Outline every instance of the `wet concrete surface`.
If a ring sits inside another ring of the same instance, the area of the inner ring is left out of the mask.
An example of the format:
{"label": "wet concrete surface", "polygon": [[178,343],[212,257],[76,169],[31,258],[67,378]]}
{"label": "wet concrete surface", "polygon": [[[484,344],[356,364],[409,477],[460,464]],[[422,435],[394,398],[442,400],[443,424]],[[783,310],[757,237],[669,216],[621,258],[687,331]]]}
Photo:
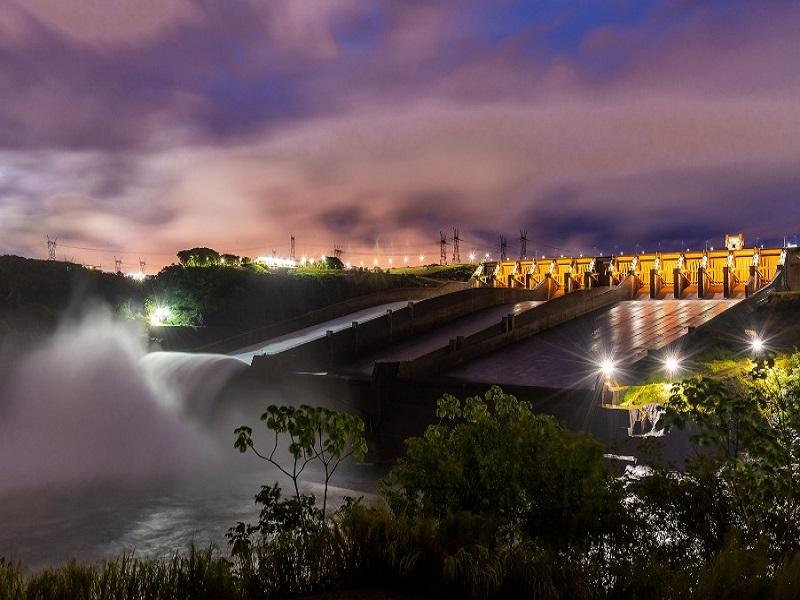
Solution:
{"label": "wet concrete surface", "polygon": [[684,300],[637,300],[621,302],[611,307],[579,318],[529,338],[518,343],[450,370],[447,376],[473,382],[569,389],[592,389],[596,383],[599,361],[611,356],[616,366],[622,369],[645,356],[648,349],[660,349],[686,333],[688,327],[701,325],[734,305],[738,300]]}
{"label": "wet concrete surface", "polygon": [[383,316],[388,309],[395,310],[408,306],[407,300],[379,305],[351,313],[347,315],[295,331],[268,341],[234,351],[228,354],[250,364],[254,356],[266,354],[275,354],[325,336],[328,330],[336,332],[350,327],[353,321],[365,322]]}
{"label": "wet concrete surface", "polygon": [[510,314],[516,315],[543,303],[538,301],[525,301],[506,304],[481,310],[415,336],[411,339],[392,345],[368,356],[343,370],[350,373],[371,374],[375,361],[396,361],[411,360],[448,345],[450,339],[460,336],[468,336],[500,322],[503,316]]}

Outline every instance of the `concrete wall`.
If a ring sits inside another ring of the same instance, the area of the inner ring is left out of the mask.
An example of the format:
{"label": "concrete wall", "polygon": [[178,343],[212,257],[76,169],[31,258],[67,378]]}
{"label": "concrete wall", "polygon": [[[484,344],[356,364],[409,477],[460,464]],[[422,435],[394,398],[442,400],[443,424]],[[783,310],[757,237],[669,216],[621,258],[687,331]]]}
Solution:
{"label": "concrete wall", "polygon": [[800,292],[800,250],[796,249],[788,249],[784,269],[784,285],[788,290],[793,291]]}
{"label": "concrete wall", "polygon": [[412,303],[401,309],[387,312],[384,316],[361,323],[354,323],[350,328],[336,332],[330,332],[326,337],[311,341],[281,353],[267,356],[256,356],[252,367],[272,374],[282,373],[288,370],[326,370],[336,365],[345,363],[389,344],[413,337],[416,333],[430,329],[483,309],[503,304],[535,299],[535,295],[528,289],[470,288]]}
{"label": "concrete wall", "polygon": [[396,363],[397,367],[392,367],[387,363],[376,365],[378,377],[395,375],[400,378],[413,378],[433,372],[441,373],[457,365],[494,351],[575,318],[630,298],[633,283],[631,277],[614,289],[604,289],[578,290],[567,295],[556,298],[516,316],[510,315],[495,325],[467,337],[452,339],[449,346],[419,357],[415,360]]}

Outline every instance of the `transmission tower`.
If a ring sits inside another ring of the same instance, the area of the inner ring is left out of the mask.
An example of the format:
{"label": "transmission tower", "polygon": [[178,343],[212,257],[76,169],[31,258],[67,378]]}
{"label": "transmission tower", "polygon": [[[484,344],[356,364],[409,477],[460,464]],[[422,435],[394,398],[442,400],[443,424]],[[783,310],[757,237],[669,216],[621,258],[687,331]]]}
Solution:
{"label": "transmission tower", "polygon": [[56,261],[57,237],[51,241],[48,234],[47,238],[48,260],[52,261]]}
{"label": "transmission tower", "polygon": [[115,271],[113,271],[117,274],[121,274],[122,272],[122,265],[123,259],[121,258],[118,259],[115,255],[114,257]]}
{"label": "transmission tower", "polygon": [[337,244],[338,245],[334,245],[334,251],[333,249],[334,255],[335,257],[341,259],[343,252],[340,246]]}
{"label": "transmission tower", "polygon": [[458,229],[454,228],[453,231],[453,251],[452,260],[453,264],[460,264],[460,255],[459,244],[460,240],[459,233]]}
{"label": "transmission tower", "polygon": [[501,261],[503,261],[507,260],[507,241],[505,237],[501,236],[500,239],[500,257]]}
{"label": "transmission tower", "polygon": [[527,230],[520,230],[520,254],[519,256],[520,260],[527,259]]}
{"label": "transmission tower", "polygon": [[440,265],[447,265],[447,239],[446,234],[440,231]]}
{"label": "transmission tower", "polygon": [[143,276],[145,273],[146,265],[146,261],[139,258],[139,264],[140,272]]}
{"label": "transmission tower", "polygon": [[295,260],[295,237],[292,235],[290,235],[290,258],[291,260]]}

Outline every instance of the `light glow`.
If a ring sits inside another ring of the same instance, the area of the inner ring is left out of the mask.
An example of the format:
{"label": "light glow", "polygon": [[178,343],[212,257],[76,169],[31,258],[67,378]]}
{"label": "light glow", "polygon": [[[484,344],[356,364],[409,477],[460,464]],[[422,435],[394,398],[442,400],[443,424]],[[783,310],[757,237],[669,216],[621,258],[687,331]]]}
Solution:
{"label": "light glow", "polygon": [[262,256],[256,258],[254,262],[268,267],[291,268],[295,268],[297,265],[295,260],[291,259],[281,258],[273,256]]}
{"label": "light glow", "polygon": [[163,324],[166,320],[170,318],[171,314],[171,310],[168,307],[160,306],[155,308],[155,309],[150,316],[149,321],[151,326],[159,326]]}
{"label": "light glow", "polygon": [[614,373],[616,369],[613,359],[609,358],[606,358],[601,361],[600,365],[600,369],[603,375],[607,378],[611,377]]}
{"label": "light glow", "polygon": [[664,366],[667,371],[670,375],[673,375],[679,371],[681,367],[680,362],[677,357],[672,356],[667,358],[664,362]]}
{"label": "light glow", "polygon": [[764,348],[764,343],[762,339],[758,337],[754,337],[750,342],[752,351],[757,354],[761,352]]}

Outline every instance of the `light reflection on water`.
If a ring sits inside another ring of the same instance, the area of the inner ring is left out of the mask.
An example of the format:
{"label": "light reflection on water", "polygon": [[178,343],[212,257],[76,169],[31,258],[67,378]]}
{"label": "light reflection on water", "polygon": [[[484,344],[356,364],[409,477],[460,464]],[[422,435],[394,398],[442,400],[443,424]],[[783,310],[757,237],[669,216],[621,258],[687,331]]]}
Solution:
{"label": "light reflection on water", "polygon": [[[228,552],[225,537],[226,530],[239,521],[255,522],[259,513],[253,499],[261,484],[271,484],[275,478],[264,471],[228,471],[220,473],[205,473],[183,479],[164,480],[132,485],[113,483],[97,483],[9,493],[0,497],[0,555],[14,561],[21,561],[27,569],[34,570],[61,564],[71,557],[84,561],[98,561],[133,551],[139,556],[167,557],[175,551],[186,551],[192,543],[203,548],[213,543],[224,555]],[[332,482],[344,487],[331,489],[329,502],[336,507],[344,495],[371,497],[380,470],[368,465],[352,465]],[[307,481],[301,491],[313,492],[321,498],[321,485]],[[282,481],[284,491],[288,494],[290,486]]]}

